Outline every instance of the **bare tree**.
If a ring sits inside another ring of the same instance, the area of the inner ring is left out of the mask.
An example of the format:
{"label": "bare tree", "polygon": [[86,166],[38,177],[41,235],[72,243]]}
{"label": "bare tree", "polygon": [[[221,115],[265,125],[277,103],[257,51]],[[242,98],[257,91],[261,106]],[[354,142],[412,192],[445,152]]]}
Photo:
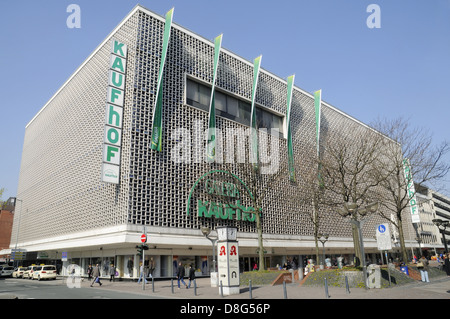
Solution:
{"label": "bare tree", "polygon": [[[319,262],[319,246],[318,242],[320,227],[320,223],[322,215],[320,212],[326,207],[325,202],[323,189],[319,179],[317,158],[311,155],[315,154],[313,147],[307,154],[303,154],[302,158],[295,158],[295,170],[298,177],[296,182],[290,184],[296,189],[293,193],[285,193],[285,202],[289,204],[290,213],[305,215],[312,224],[312,230],[315,242],[316,262]],[[312,209],[303,209],[301,208],[310,206]]]}
{"label": "bare tree", "polygon": [[[371,125],[392,140],[385,139],[382,144],[381,148],[383,159],[382,166],[379,167],[379,171],[386,170],[390,172],[389,176],[380,183],[382,189],[378,194],[380,204],[386,208],[385,210],[380,212],[383,217],[394,225],[398,230],[403,261],[407,261],[408,259],[403,229],[404,215],[401,213],[410,210],[410,199],[415,196],[415,191],[411,186],[411,182],[419,186],[430,184],[438,185],[450,170],[450,164],[444,161],[444,156],[450,151],[450,146],[448,142],[444,142],[438,146],[433,145],[432,135],[428,132],[420,128],[411,128],[409,120],[402,118],[398,118],[393,120],[379,119]],[[409,174],[405,175],[405,160],[409,160],[410,168]]]}
{"label": "bare tree", "polygon": [[[322,199],[323,204],[335,209],[338,213],[342,213],[342,207],[350,203],[355,203],[359,208],[371,202],[375,199],[374,192],[377,187],[386,176],[386,172],[381,172],[377,169],[380,165],[379,151],[382,144],[383,136],[370,128],[364,127],[355,123],[350,125],[346,132],[351,132],[351,134],[340,133],[336,130],[329,133],[324,143],[324,149],[323,154],[319,162],[320,166],[320,175],[322,186],[327,196]],[[352,232],[357,266],[361,260],[362,256],[360,248],[360,240],[357,227],[352,223]],[[349,216],[355,221],[358,219],[357,210],[351,213],[344,211],[341,215]]]}
{"label": "bare tree", "polygon": [[[264,271],[266,266],[264,258],[265,252],[263,244],[263,230],[262,223],[264,203],[269,193],[273,193],[277,189],[280,191],[280,197],[282,192],[281,188],[276,187],[277,183],[288,179],[287,159],[276,157],[278,162],[272,170],[266,171],[263,169],[265,164],[259,158],[257,164],[248,162],[242,163],[236,162],[232,164],[225,163],[226,170],[239,176],[245,183],[252,195],[250,198],[251,203],[255,217],[258,242],[258,271]],[[273,136],[268,138],[271,139],[271,143],[278,143],[278,137]],[[278,146],[276,149],[270,149],[269,152],[278,152]],[[242,184],[238,183],[238,187],[244,192]],[[279,152],[277,156],[281,154]]]}

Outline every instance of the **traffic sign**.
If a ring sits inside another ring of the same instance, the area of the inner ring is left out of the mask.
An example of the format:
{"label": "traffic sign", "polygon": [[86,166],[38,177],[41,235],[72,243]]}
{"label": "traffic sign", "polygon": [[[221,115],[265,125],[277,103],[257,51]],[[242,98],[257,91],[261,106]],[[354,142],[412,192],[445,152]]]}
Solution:
{"label": "traffic sign", "polygon": [[377,226],[376,233],[377,242],[378,250],[391,250],[392,248],[390,231],[389,230],[389,224],[385,223],[386,224],[381,224]]}
{"label": "traffic sign", "polygon": [[10,258],[12,262],[13,261],[24,260],[26,259],[26,252],[20,249],[12,249]]}
{"label": "traffic sign", "polygon": [[142,243],[146,243],[147,241],[147,236],[144,234],[142,234],[141,237],[141,241]]}

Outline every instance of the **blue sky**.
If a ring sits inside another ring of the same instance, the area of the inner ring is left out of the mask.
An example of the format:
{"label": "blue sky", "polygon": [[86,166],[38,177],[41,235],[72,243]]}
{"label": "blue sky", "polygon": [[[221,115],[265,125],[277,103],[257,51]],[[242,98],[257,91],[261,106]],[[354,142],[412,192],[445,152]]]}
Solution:
{"label": "blue sky", "polygon": [[[369,0],[348,1],[326,0],[304,1],[295,0],[263,1],[247,0],[243,1],[185,0],[176,1],[142,0],[139,4],[163,16],[170,8],[175,7],[174,22],[208,39],[223,33],[223,47],[250,61],[262,53],[262,68],[283,78],[296,73],[295,85],[309,92],[321,89],[323,100],[364,123],[369,123],[378,117],[395,118],[402,116],[409,118],[413,127],[422,127],[433,133],[435,145],[450,139],[449,119],[450,115],[450,0],[416,1]],[[32,1],[0,1],[0,61],[1,125],[0,188],[6,188],[3,199],[16,195],[24,134],[26,125],[76,69],[138,2],[125,0],[104,1],[100,0],[36,0]],[[81,7],[81,29],[67,28],[66,21],[68,16],[67,7],[73,3]],[[381,10],[381,28],[369,29],[365,21],[371,13],[366,12],[367,5],[378,4]],[[450,181],[442,192],[450,197]]]}

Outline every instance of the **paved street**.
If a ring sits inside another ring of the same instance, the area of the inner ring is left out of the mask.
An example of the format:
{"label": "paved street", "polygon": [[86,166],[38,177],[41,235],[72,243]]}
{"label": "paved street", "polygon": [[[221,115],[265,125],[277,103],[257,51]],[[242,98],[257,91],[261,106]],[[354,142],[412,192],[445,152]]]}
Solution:
{"label": "paved street", "polygon": [[[368,290],[353,287],[348,294],[344,288],[328,288],[329,300],[325,296],[325,288],[302,287],[298,283],[285,286],[288,300],[284,300],[285,293],[282,285],[253,287],[251,300],[248,287],[242,288],[239,295],[221,297],[218,288],[211,288],[209,278],[197,278],[197,295],[194,295],[194,289],[176,288],[176,282],[172,293],[171,280],[155,281],[153,293],[151,281],[142,290],[142,284],[126,281],[111,282],[103,280],[103,286],[90,287],[90,282],[82,281],[78,288],[68,288],[65,278],[42,282],[9,278],[0,280],[0,303],[6,301],[5,310],[14,305],[15,300],[8,299],[18,298],[17,305],[23,305],[20,309],[21,314],[27,311],[32,315],[37,301],[39,306],[56,306],[73,314],[78,313],[82,314],[95,308],[102,316],[117,317],[117,311],[123,312],[123,307],[129,307],[131,315],[150,315],[156,311],[168,318],[202,317],[221,318],[256,316],[267,318],[275,318],[300,311],[305,314],[323,313],[334,314],[338,311],[351,311],[355,299],[360,307],[369,311],[375,304],[377,311],[389,309],[390,316],[405,314],[405,311],[415,314],[414,303],[419,300],[421,307],[446,307],[446,304],[436,304],[437,302],[450,299],[450,277],[444,277],[429,283],[418,282],[400,287]],[[338,307],[346,300],[351,301],[342,308]],[[27,307],[29,299],[40,299],[31,303]],[[411,307],[398,302],[402,300],[406,301]],[[82,305],[77,302],[83,298]],[[328,304],[332,307],[320,307]]]}
{"label": "paved street", "polygon": [[83,284],[81,288],[69,288],[67,285],[65,280],[61,279],[46,281],[40,281],[24,279],[4,278],[0,280],[0,299],[8,299],[17,298],[22,300],[25,299],[140,299],[159,298],[156,296],[149,296],[142,294],[135,294],[131,291],[124,293],[119,290],[121,289],[92,289]]}
{"label": "paved street", "polygon": [[[141,284],[129,281],[121,281],[111,282],[102,279],[103,286],[89,287],[90,283],[86,280],[82,281],[79,288],[69,288],[65,280],[59,279],[52,281],[35,281],[10,278],[0,280],[0,297],[6,298],[12,296],[16,296],[20,299],[34,298],[39,299],[150,299],[158,298],[171,299],[216,299],[221,300],[240,299],[244,300],[250,298],[249,287],[242,287],[239,295],[221,297],[219,288],[211,288],[209,278],[197,278],[197,295],[194,295],[193,286],[189,289],[183,288],[177,289],[175,279],[173,293],[170,280],[163,280],[155,281],[154,293],[151,282],[145,285],[144,291]],[[364,288],[351,288],[348,294],[344,288],[329,287],[328,292],[331,299],[450,299],[450,277],[442,277],[430,283],[417,282],[412,284],[391,288],[365,290]],[[287,299],[326,299],[324,287],[302,287],[298,283],[286,285]],[[268,286],[252,287],[252,299],[258,300],[263,299],[284,299],[284,292],[282,284],[277,286]]]}
{"label": "paved street", "polygon": [[[356,288],[350,289],[350,294],[346,293],[345,288],[328,287],[330,299],[450,299],[450,278],[446,277],[430,283],[416,283],[393,288],[377,289],[366,290],[363,288]],[[248,287],[242,287],[239,295],[221,297],[219,289],[210,287],[210,282],[209,278],[199,278],[197,281],[197,294],[195,297],[193,288],[188,289],[184,288],[178,289],[174,279],[174,293],[172,293],[171,285],[171,281],[155,281],[155,292],[152,291],[152,286],[150,282],[146,285],[145,290],[135,282],[125,282],[111,283],[107,282],[101,287],[93,289],[117,290],[124,292],[131,292],[151,296],[159,296],[169,298],[204,299],[250,299]],[[325,299],[325,289],[320,287],[302,287],[298,284],[286,285],[287,299]],[[277,286],[266,286],[254,287],[252,290],[252,299],[284,299],[284,292],[282,284]]]}

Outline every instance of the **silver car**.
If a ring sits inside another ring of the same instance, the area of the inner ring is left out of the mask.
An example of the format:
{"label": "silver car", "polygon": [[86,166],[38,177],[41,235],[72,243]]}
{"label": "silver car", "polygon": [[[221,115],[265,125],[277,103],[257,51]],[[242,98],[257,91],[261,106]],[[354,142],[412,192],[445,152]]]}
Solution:
{"label": "silver car", "polygon": [[0,272],[0,276],[3,277],[12,277],[12,275],[14,271],[14,267],[10,266],[3,266]]}

